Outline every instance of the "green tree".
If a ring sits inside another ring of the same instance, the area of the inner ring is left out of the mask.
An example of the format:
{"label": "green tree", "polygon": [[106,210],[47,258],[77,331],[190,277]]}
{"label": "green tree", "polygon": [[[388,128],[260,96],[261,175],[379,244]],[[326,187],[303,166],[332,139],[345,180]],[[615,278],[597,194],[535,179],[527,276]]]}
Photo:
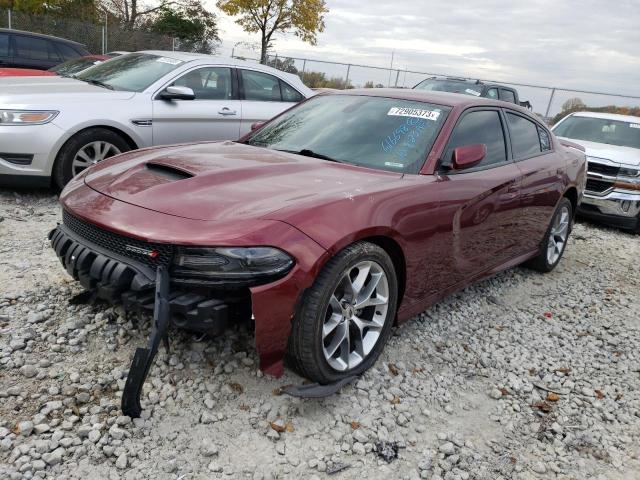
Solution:
{"label": "green tree", "polygon": [[6,9],[22,13],[43,15],[43,14],[75,19],[83,21],[95,21],[99,14],[97,0],[50,0],[46,2],[33,0],[0,0],[0,8]]}
{"label": "green tree", "polygon": [[216,15],[207,11],[199,0],[192,0],[187,3],[178,7],[163,6],[157,13],[149,28],[150,32],[171,36],[179,40],[178,49],[203,53],[213,53],[220,40],[218,32]]}
{"label": "green tree", "polygon": [[132,30],[137,27],[141,27],[145,24],[152,22],[153,16],[163,9],[177,5],[178,1],[168,0],[162,0],[153,6],[145,4],[137,0],[101,0],[102,7],[113,16],[117,18],[122,25],[126,28]]}
{"label": "green tree", "polygon": [[267,50],[271,44],[272,36],[277,32],[293,31],[295,35],[314,46],[317,40],[317,33],[324,31],[324,14],[328,11],[324,0],[217,0],[217,7],[230,16],[238,17],[236,21],[246,32],[253,33],[261,32],[261,63],[266,65],[267,57]]}

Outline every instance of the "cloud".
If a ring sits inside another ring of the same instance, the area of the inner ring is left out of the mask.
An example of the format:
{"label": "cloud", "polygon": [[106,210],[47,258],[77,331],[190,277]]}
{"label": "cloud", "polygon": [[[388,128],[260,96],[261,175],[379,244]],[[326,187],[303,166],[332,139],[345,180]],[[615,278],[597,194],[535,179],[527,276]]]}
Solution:
{"label": "cloud", "polygon": [[[319,35],[317,47],[305,44],[291,34],[277,37],[274,48],[278,54],[384,67],[388,67],[394,51],[394,67],[411,71],[446,74],[530,84],[612,92],[640,96],[640,11],[636,0],[623,0],[613,3],[602,0],[529,0],[525,3],[507,0],[385,0],[327,0],[329,11],[326,17],[326,30]],[[238,40],[259,40],[258,36],[245,34],[230,18],[224,18],[221,25],[225,49]],[[534,92],[542,109],[550,91],[528,89]],[[389,72],[370,71],[371,75],[388,81]],[[406,74],[408,84],[419,79],[418,75]],[[593,97],[594,101],[614,103],[612,99]],[[362,68],[352,74],[366,76]],[[637,105],[640,100],[625,100]],[[567,96],[562,92],[557,92],[558,97]],[[334,71],[344,71],[336,66]]]}

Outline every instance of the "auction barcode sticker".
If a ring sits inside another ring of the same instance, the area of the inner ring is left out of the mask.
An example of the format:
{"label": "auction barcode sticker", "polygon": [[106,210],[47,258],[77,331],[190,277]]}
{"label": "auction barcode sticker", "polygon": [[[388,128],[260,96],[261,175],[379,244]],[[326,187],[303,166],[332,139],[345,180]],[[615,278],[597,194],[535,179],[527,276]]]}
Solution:
{"label": "auction barcode sticker", "polygon": [[629,125],[631,129],[632,128],[635,128],[640,129],[640,124],[633,124],[633,123]]}
{"label": "auction barcode sticker", "polygon": [[465,90],[465,92],[471,95],[478,96],[482,95],[480,94],[482,93],[475,90],[469,88]]}
{"label": "auction barcode sticker", "polygon": [[440,111],[398,107],[392,107],[387,114],[389,116],[398,116],[418,118],[426,119],[434,121],[437,121],[440,115]]}

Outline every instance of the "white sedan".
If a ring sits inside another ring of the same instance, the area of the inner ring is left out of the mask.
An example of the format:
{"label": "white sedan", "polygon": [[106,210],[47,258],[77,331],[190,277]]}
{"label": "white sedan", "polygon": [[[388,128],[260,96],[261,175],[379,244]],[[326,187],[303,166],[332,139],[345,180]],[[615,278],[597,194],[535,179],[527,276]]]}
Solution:
{"label": "white sedan", "polygon": [[7,185],[48,185],[52,180],[60,188],[84,169],[106,158],[128,150],[157,145],[203,141],[236,140],[249,131],[253,123],[267,120],[314,94],[298,77],[263,65],[206,55],[177,52],[143,51],[120,56],[84,71],[73,78],[47,77],[17,77],[0,79],[0,183]]}

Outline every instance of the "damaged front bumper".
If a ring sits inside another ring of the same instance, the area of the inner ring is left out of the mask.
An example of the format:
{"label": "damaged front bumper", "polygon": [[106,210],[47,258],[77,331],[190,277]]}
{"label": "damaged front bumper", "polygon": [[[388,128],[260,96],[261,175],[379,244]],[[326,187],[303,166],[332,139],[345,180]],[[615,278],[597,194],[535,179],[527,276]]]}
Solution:
{"label": "damaged front bumper", "polygon": [[[99,298],[115,303],[120,303],[128,310],[154,312],[152,332],[146,352],[135,357],[130,370],[131,385],[128,389],[127,412],[132,415],[139,411],[137,397],[160,338],[164,338],[168,322],[182,328],[211,335],[221,334],[228,325],[253,319],[255,330],[255,342],[261,369],[267,374],[278,377],[283,374],[285,354],[292,321],[298,301],[303,291],[311,285],[323,257],[327,252],[301,232],[281,222],[273,222],[272,237],[279,247],[289,252],[296,260],[295,265],[284,277],[267,284],[254,286],[202,285],[187,283],[172,275],[171,263],[173,258],[172,244],[158,244],[142,241],[97,226],[71,214],[65,209],[62,222],[49,235],[52,246],[66,271]],[[161,268],[169,287],[161,303],[158,298]],[[146,215],[152,225],[167,228],[162,221],[161,214]],[[173,220],[188,229],[192,226],[187,219]],[[166,326],[157,320],[166,314]],[[165,305],[164,313],[157,310],[160,304]],[[102,196],[101,201],[113,201]],[[126,214],[117,218],[125,221]],[[163,238],[163,232],[159,232],[158,238]],[[155,253],[151,260],[148,252]],[[203,228],[200,221],[196,227]]]}

